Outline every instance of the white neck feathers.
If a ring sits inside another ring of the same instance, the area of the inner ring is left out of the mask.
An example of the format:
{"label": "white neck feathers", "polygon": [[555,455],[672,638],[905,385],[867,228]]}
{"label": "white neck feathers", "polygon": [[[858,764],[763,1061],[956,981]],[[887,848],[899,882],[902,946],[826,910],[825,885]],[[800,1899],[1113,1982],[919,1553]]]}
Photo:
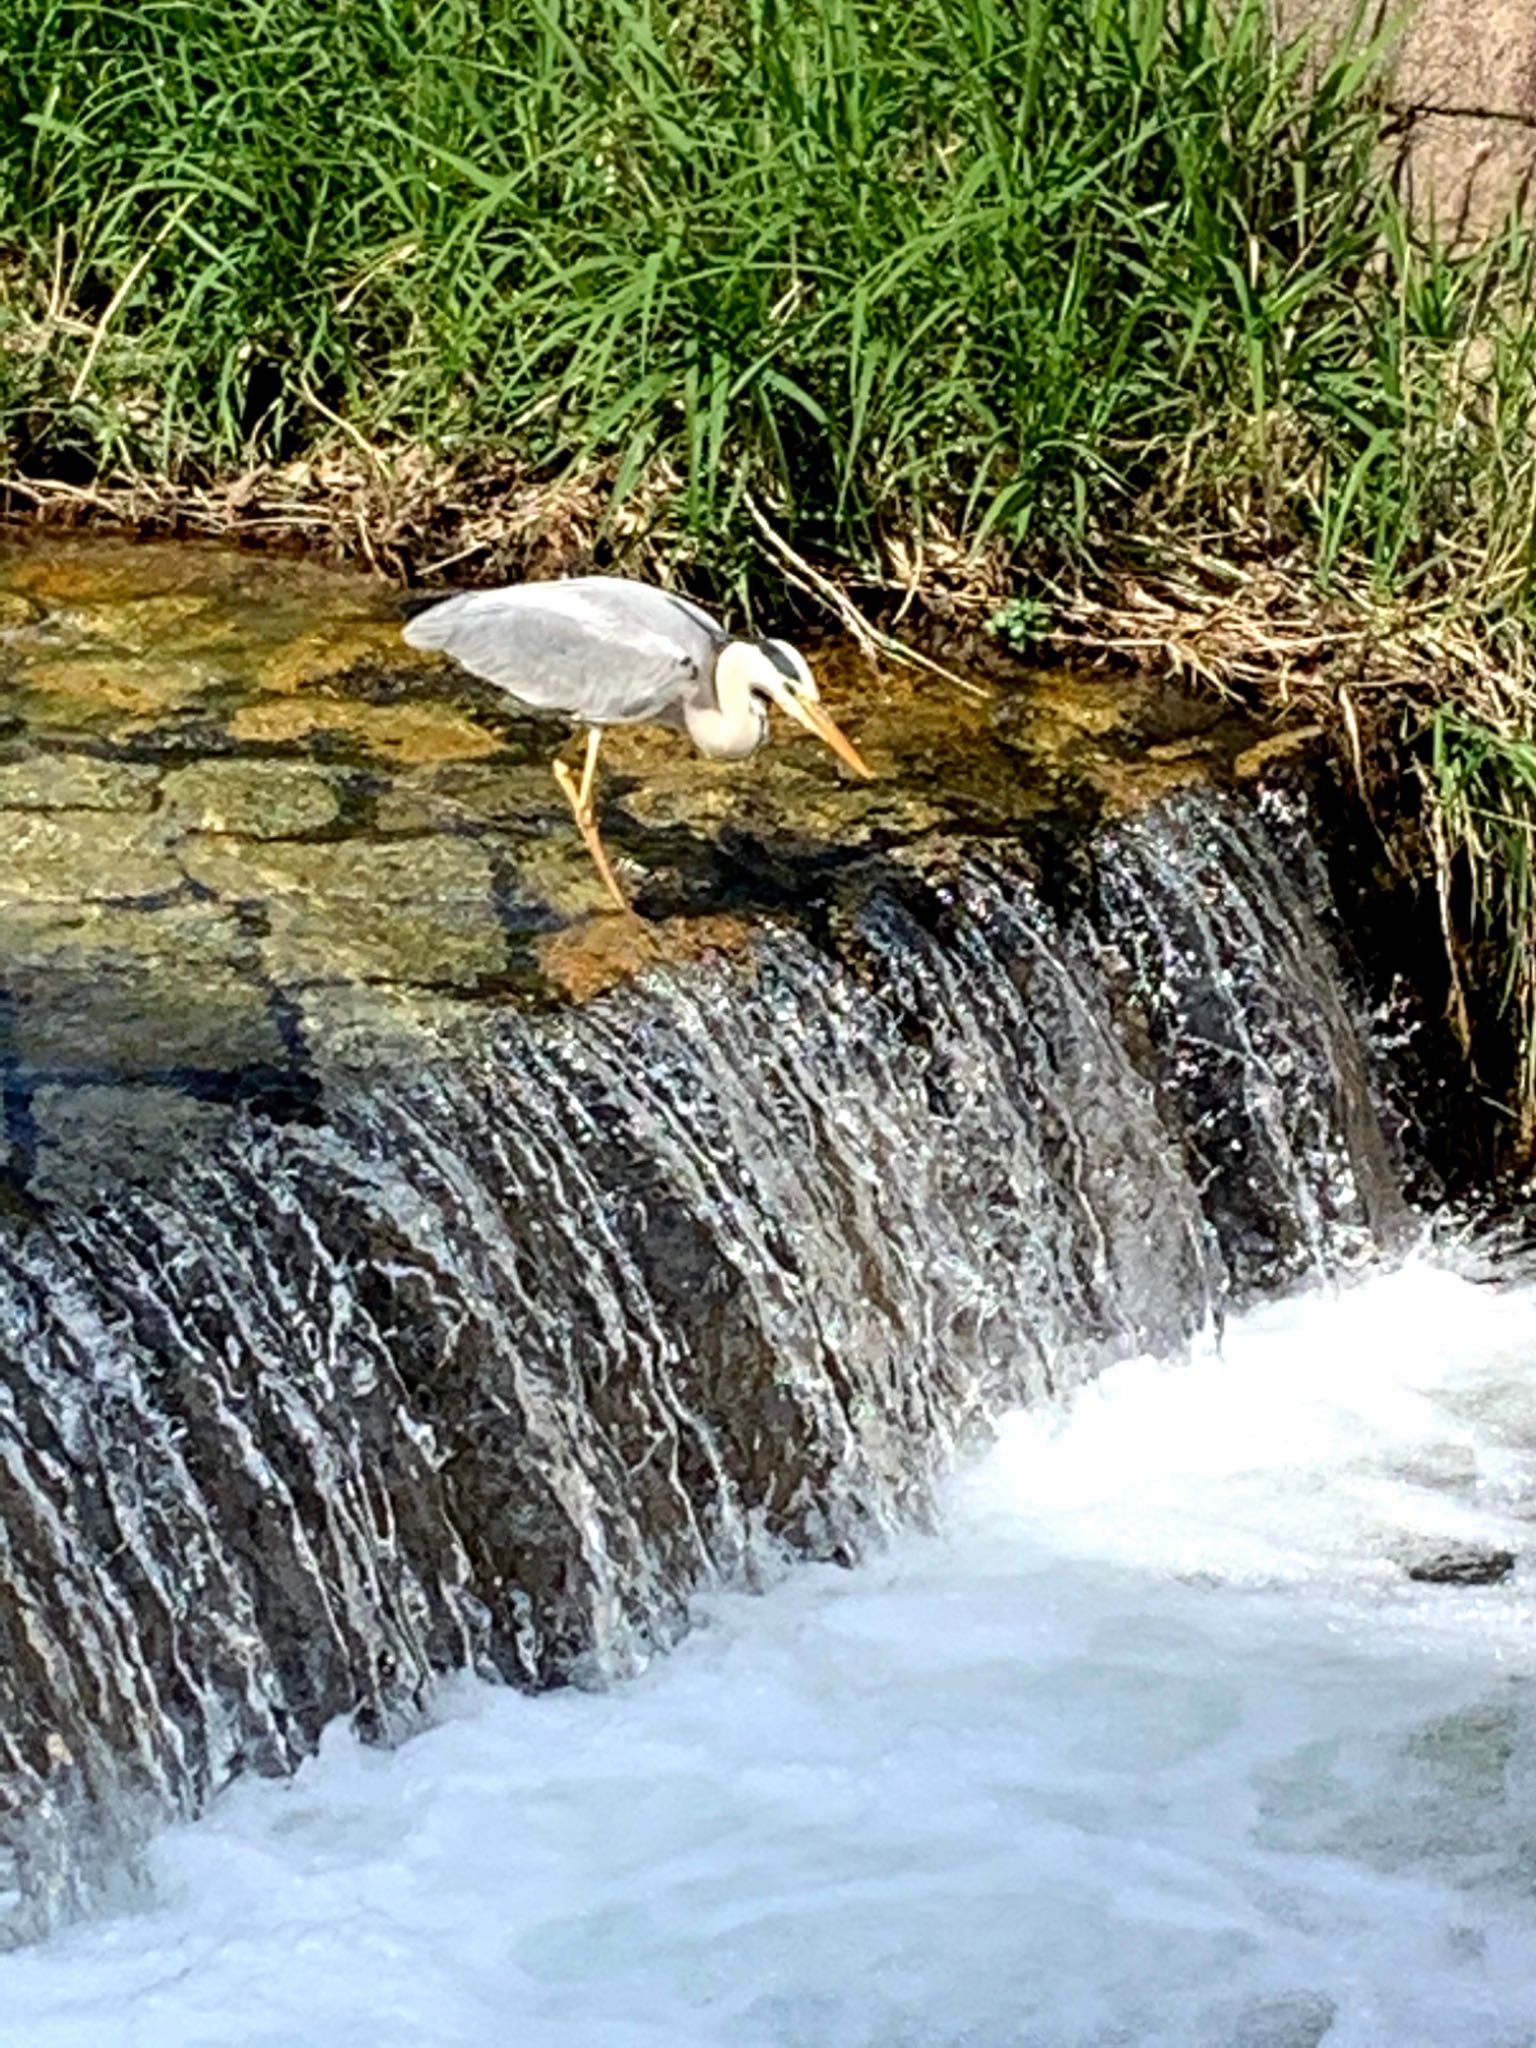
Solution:
{"label": "white neck feathers", "polygon": [[739,759],[753,754],[767,736],[767,711],[761,697],[753,690],[753,680],[765,658],[747,642],[731,641],[719,653],[713,674],[715,706],[685,706],[684,716],[689,735],[701,753],[710,758]]}

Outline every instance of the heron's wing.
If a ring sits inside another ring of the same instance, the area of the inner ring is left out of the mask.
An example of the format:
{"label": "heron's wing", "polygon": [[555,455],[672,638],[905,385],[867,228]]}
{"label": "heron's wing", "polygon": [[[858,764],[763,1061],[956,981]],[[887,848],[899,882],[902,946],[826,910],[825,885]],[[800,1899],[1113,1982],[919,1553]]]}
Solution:
{"label": "heron's wing", "polygon": [[712,698],[714,659],[727,636],[708,614],[662,590],[625,579],[592,577],[460,594],[415,616],[403,629],[408,645],[438,650],[532,708],[567,714],[595,724],[639,723],[659,719],[703,694]]}

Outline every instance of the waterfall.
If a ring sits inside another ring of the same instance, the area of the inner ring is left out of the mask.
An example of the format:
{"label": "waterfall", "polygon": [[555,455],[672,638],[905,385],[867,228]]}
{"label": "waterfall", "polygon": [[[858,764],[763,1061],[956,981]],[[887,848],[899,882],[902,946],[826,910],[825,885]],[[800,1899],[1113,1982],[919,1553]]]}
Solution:
{"label": "waterfall", "polygon": [[955,1450],[1005,1407],[1060,1393],[1123,1354],[1175,1350],[1235,1296],[1358,1262],[1397,1227],[1397,1179],[1322,898],[1295,829],[1209,796],[1182,798],[1101,838],[1088,878],[1052,903],[1005,849],[885,880],[818,929],[765,925],[746,959],[695,962],[560,1013],[494,1011],[364,1075],[336,1075],[286,1120],[250,1105],[192,1125],[173,1167],[13,1191],[0,1220],[0,1923],[22,1938],[130,1876],[133,1842],[163,1815],[192,1813],[237,1772],[291,1770],[337,1713],[384,1740],[409,1732],[440,1673],[466,1665],[525,1686],[620,1677],[675,1638],[701,1584],[757,1582],[794,1555],[846,1560],[925,1509]]}

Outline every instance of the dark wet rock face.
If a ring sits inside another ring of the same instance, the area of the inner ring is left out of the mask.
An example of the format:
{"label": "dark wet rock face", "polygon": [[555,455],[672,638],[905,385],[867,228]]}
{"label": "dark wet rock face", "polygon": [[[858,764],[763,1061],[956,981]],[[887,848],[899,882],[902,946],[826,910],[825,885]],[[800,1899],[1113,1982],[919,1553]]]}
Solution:
{"label": "dark wet rock face", "polygon": [[1410,1559],[1404,1565],[1407,1577],[1419,1583],[1457,1585],[1499,1585],[1513,1573],[1517,1560],[1514,1553],[1503,1549],[1468,1549],[1439,1551]]}
{"label": "dark wet rock face", "polygon": [[1268,826],[1214,788],[1252,734],[1162,693],[1047,680],[984,707],[877,677],[857,696],[831,660],[832,702],[886,779],[866,790],[798,743],[738,772],[697,763],[664,734],[619,739],[604,820],[648,917],[592,916],[599,894],[546,769],[554,735],[405,652],[374,586],[209,552],[76,549],[0,561],[0,650],[13,714],[0,779],[10,858],[0,885],[6,1148],[0,1192],[0,1907],[23,1935],[92,1894],[154,1816],[193,1809],[235,1772],[289,1770],[338,1712],[383,1738],[409,1731],[442,1672],[468,1664],[518,1683],[602,1682],[673,1639],[701,1582],[751,1582],[794,1553],[845,1560],[926,1505],[956,1446],[1005,1404],[1064,1390],[1116,1355],[1177,1346],[1234,1292],[1363,1258],[1395,1216],[1395,1178],[1325,921]]}
{"label": "dark wet rock face", "polygon": [[1269,830],[1241,829],[1228,809],[1187,802],[1164,806],[1112,828],[1100,849],[1101,921],[1127,971],[1123,985],[1148,1069],[1174,1103],[1189,1167],[1245,1292],[1273,1287],[1351,1247],[1359,1257],[1396,1235],[1403,1219],[1399,1179],[1379,1118],[1367,1047],[1354,1031],[1328,924],[1325,880],[1298,808],[1275,805]]}

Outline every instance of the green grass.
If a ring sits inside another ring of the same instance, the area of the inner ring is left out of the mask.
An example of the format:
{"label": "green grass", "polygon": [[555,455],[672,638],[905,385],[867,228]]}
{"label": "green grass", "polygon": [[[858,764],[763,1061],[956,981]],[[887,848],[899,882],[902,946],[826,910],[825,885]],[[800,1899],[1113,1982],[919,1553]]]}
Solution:
{"label": "green grass", "polygon": [[[1488,818],[1523,816],[1536,594],[1536,251],[1516,226],[1473,253],[1452,253],[1408,221],[1391,180],[1373,51],[1277,41],[1265,0],[430,0],[0,0],[0,468],[90,486],[146,477],[185,487],[336,448],[497,461],[531,482],[595,488],[613,541],[649,524],[703,584],[746,592],[762,559],[752,503],[808,558],[868,576],[987,567],[1016,593],[1002,630],[1035,644],[1061,578],[1150,547],[1289,562],[1316,597],[1343,590],[1516,688],[1445,686],[1456,730],[1413,701],[1432,829],[1466,883],[1513,853]],[[1515,881],[1479,900],[1521,986],[1534,906]],[[1474,728],[1499,793],[1462,800],[1455,762]],[[1505,1009],[1536,1048],[1536,1001]],[[1521,1083],[1536,1104],[1536,1050]]]}
{"label": "green grass", "polygon": [[4,259],[0,431],[12,466],[83,479],[137,474],[190,479],[297,456],[349,429],[369,445],[509,451],[536,477],[602,472],[625,495],[666,478],[669,521],[714,568],[747,550],[746,489],[779,506],[796,540],[873,565],[890,539],[996,543],[1022,562],[1056,560],[1145,521],[1246,525],[1312,545],[1322,575],[1361,558],[1394,590],[1490,569],[1500,606],[1525,603],[1530,569],[1513,570],[1511,534],[1532,512],[1528,409],[1506,419],[1515,373],[1527,381],[1536,327],[1516,303],[1531,270],[1521,248],[1468,266],[1414,246],[1375,157],[1380,125],[1369,53],[1334,59],[1308,84],[1304,46],[1277,44],[1252,0],[832,0],[0,0],[0,178]]}
{"label": "green grass", "polygon": [[[1497,731],[1451,705],[1440,705],[1430,717],[1430,747],[1425,772],[1444,928],[1451,942],[1452,1018],[1468,1054],[1477,1058],[1480,1038],[1491,1038],[1493,1060],[1513,1069],[1488,1076],[1511,1109],[1516,1126],[1514,1148],[1520,1160],[1529,1160],[1536,1135],[1536,738]],[[1490,1015],[1505,1021],[1504,1032],[1488,1033]]]}

